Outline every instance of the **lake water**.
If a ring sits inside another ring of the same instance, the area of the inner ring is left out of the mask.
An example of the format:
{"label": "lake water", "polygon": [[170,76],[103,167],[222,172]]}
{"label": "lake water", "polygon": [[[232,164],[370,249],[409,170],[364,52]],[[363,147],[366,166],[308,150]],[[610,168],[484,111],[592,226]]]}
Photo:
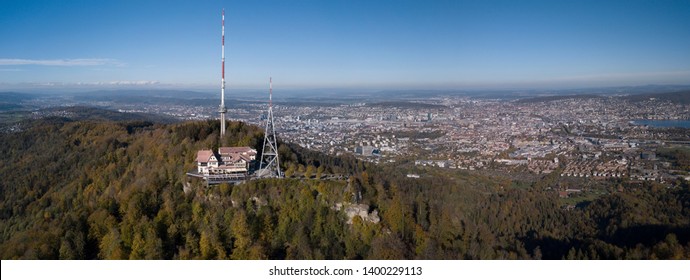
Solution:
{"label": "lake water", "polygon": [[636,125],[645,125],[653,127],[671,127],[690,128],[690,120],[633,120],[632,122]]}

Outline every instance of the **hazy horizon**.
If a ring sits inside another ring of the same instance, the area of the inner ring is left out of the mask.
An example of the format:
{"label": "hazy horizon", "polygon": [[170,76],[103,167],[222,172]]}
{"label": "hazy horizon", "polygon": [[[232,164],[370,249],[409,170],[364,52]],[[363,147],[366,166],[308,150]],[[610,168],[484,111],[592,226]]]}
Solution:
{"label": "hazy horizon", "polygon": [[[503,94],[518,93],[552,94],[556,95],[565,94],[619,94],[660,93],[672,92],[690,89],[690,84],[648,84],[644,85],[632,86],[571,87],[553,88],[523,87],[490,87],[424,88],[346,87],[330,87],[278,88],[274,86],[275,98],[290,97],[295,97],[296,94],[305,93],[315,94],[319,93],[344,94],[365,94],[374,96],[378,94],[395,92],[416,93],[421,96],[426,93],[443,94],[466,94],[477,95],[499,93]],[[181,86],[156,84],[152,85],[68,85],[61,84],[37,85],[32,84],[5,88],[0,84],[0,93],[14,92],[32,94],[75,94],[101,92],[191,92],[207,95],[214,98],[220,95],[220,88],[202,86],[198,87],[186,85]],[[226,88],[226,99],[241,98],[245,97],[249,94],[268,94],[268,88]]]}

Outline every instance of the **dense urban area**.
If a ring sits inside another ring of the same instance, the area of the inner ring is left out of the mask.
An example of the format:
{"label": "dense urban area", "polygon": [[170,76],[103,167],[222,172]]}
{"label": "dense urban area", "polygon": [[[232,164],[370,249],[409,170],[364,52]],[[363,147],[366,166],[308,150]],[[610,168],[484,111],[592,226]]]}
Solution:
{"label": "dense urban area", "polygon": [[[282,140],[310,149],[333,155],[352,154],[370,162],[394,162],[401,159],[414,160],[416,165],[465,170],[498,169],[510,171],[524,171],[534,174],[547,174],[557,171],[560,176],[594,178],[626,178],[664,182],[686,174],[657,156],[658,152],[674,145],[690,144],[690,135],[687,131],[672,128],[660,129],[645,122],[659,120],[687,128],[690,117],[690,105],[652,97],[632,99],[620,95],[612,96],[576,95],[525,98],[521,99],[489,99],[455,96],[367,102],[339,100],[331,103],[303,102],[277,102],[275,109],[276,132]],[[206,104],[159,104],[101,100],[86,103],[81,100],[42,99],[27,103],[40,107],[83,105],[98,106],[129,113],[145,113],[161,115],[183,120],[201,120],[217,118],[217,108]],[[230,102],[229,118],[262,127],[267,107],[266,101],[253,101]],[[64,114],[69,118],[69,113],[53,110],[32,112],[33,117]]]}

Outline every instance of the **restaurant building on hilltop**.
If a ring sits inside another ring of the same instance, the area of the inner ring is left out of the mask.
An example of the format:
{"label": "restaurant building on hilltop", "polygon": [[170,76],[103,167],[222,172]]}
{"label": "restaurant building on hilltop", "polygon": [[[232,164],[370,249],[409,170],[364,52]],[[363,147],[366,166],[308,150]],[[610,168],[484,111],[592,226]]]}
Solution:
{"label": "restaurant building on hilltop", "polygon": [[253,169],[256,159],[257,151],[249,147],[220,147],[217,152],[210,150],[198,150],[196,159],[197,165],[197,170],[199,174],[208,175],[241,175],[242,177],[247,176],[249,172]]}

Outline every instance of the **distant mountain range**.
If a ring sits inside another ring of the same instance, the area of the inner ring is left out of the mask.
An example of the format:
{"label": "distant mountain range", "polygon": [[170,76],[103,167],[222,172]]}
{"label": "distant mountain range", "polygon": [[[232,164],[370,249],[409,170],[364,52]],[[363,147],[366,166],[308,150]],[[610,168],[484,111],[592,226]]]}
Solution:
{"label": "distant mountain range", "polygon": [[24,107],[20,104],[25,101],[36,98],[35,94],[30,94],[14,92],[0,92],[0,111],[18,110]]}
{"label": "distant mountain range", "polygon": [[[683,91],[679,91],[659,93],[648,93],[619,96],[615,97],[632,102],[639,102],[652,100],[667,101],[682,104],[690,104],[690,90]],[[576,95],[562,95],[544,96],[521,99],[516,102],[521,103],[528,103],[545,102],[568,99],[581,99],[602,98],[606,95],[582,94],[578,94]]]}
{"label": "distant mountain range", "polygon": [[[496,99],[513,100],[520,99],[520,102],[539,102],[557,100],[565,98],[597,98],[603,96],[619,96],[633,102],[647,100],[653,98],[686,104],[690,102],[690,85],[645,85],[647,86],[591,88],[559,90],[403,90],[387,90],[375,91],[344,89],[281,90],[274,92],[274,101],[278,103],[312,103],[326,106],[359,102],[388,104],[403,101],[417,101],[432,98],[455,96],[479,99]],[[88,105],[95,102],[110,102],[124,104],[157,104],[176,105],[213,106],[218,103],[220,92],[206,92],[183,90],[144,89],[138,90],[128,89],[124,90],[102,90],[86,92],[65,93],[15,92],[0,92],[0,111],[21,110],[32,110],[31,106],[26,106],[27,101],[45,98],[62,98],[68,103]],[[226,93],[226,102],[238,105],[265,102],[268,94],[259,90],[231,90]]]}
{"label": "distant mountain range", "polygon": [[669,101],[675,103],[690,104],[690,90],[684,90],[686,91],[669,92],[665,93],[649,94],[644,94],[632,95],[624,97],[626,99],[630,101],[636,102],[648,100],[652,99],[656,99],[664,101]]}
{"label": "distant mountain range", "polygon": [[578,94],[574,95],[564,95],[544,96],[536,97],[521,99],[517,100],[517,103],[530,103],[545,102],[561,100],[568,99],[584,99],[601,98],[603,97],[599,95],[587,94]]}
{"label": "distant mountain range", "polygon": [[145,97],[168,98],[192,99],[201,98],[211,98],[217,95],[214,93],[194,91],[174,90],[157,90],[103,90],[86,92],[76,93],[72,96],[83,97],[104,97],[109,98],[114,96],[127,97],[140,97],[145,96]]}
{"label": "distant mountain range", "polygon": [[161,115],[142,113],[130,113],[132,112],[125,113],[106,109],[82,106],[75,106],[73,107],[57,107],[49,108],[43,111],[44,113],[52,115],[60,115],[57,113],[63,113],[65,121],[143,121],[159,123],[170,123],[177,122],[177,120],[173,118]]}

